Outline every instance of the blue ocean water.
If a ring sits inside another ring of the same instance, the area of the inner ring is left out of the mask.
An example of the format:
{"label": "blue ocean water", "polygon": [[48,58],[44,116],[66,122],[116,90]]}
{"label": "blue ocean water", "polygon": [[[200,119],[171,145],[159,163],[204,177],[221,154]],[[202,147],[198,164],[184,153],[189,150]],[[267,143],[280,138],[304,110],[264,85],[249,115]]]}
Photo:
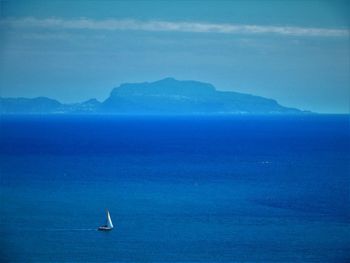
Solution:
{"label": "blue ocean water", "polygon": [[[0,123],[0,203],[0,254],[1,262],[234,262],[350,262],[350,178],[350,139],[349,116],[333,115],[303,115],[299,116],[161,117],[85,116],[2,116]],[[111,232],[100,232],[95,229],[105,222],[104,208],[109,208],[115,227]]]}

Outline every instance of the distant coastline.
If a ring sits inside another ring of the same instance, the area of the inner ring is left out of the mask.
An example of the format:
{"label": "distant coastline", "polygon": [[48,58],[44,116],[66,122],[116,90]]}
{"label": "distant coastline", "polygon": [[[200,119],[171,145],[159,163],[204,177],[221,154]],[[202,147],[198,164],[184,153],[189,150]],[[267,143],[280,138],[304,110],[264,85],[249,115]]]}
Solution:
{"label": "distant coastline", "polygon": [[29,98],[8,98],[0,97],[0,114],[94,114],[136,115],[217,115],[278,114],[303,114],[312,112],[286,107],[281,105],[275,100],[253,95],[234,92],[222,91],[216,90],[214,86],[210,84],[196,81],[181,81],[171,78],[166,78],[155,82],[133,83],[122,84],[118,87],[113,89],[110,95],[106,100],[101,102],[95,99],[91,99],[80,103],[63,104],[57,100],[45,97]]}

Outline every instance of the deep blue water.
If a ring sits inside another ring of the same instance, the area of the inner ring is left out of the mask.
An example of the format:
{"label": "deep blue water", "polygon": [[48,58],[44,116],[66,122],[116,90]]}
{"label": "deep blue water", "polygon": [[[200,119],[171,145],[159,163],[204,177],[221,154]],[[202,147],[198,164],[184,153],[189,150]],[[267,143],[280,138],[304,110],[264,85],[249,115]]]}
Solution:
{"label": "deep blue water", "polygon": [[[2,116],[0,122],[0,165],[1,169],[0,198],[0,262],[42,262],[80,261],[87,262],[270,262],[350,262],[350,178],[350,139],[349,116],[331,115],[306,115],[302,116],[287,116],[178,117],[66,116]],[[95,231],[104,221],[104,208],[109,209],[116,228],[108,233]]]}

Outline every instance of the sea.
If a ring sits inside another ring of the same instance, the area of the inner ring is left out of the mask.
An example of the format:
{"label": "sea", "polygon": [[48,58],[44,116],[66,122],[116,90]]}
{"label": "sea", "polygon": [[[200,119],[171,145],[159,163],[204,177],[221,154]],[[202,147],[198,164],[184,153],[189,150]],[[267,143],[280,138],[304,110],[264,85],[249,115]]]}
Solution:
{"label": "sea", "polygon": [[[350,262],[350,115],[301,114],[297,115],[245,116],[144,116],[54,115],[0,116],[0,262],[341,262]],[[96,231],[106,220],[105,209],[109,210],[115,228],[108,232]]]}

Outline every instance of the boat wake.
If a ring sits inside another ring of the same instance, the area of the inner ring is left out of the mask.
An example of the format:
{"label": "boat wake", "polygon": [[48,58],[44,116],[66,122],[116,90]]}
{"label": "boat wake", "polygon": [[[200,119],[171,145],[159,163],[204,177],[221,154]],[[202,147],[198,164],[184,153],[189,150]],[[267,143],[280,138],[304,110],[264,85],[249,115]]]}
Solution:
{"label": "boat wake", "polygon": [[57,229],[52,228],[48,229],[43,229],[43,231],[97,231],[97,229],[93,228],[69,228]]}

